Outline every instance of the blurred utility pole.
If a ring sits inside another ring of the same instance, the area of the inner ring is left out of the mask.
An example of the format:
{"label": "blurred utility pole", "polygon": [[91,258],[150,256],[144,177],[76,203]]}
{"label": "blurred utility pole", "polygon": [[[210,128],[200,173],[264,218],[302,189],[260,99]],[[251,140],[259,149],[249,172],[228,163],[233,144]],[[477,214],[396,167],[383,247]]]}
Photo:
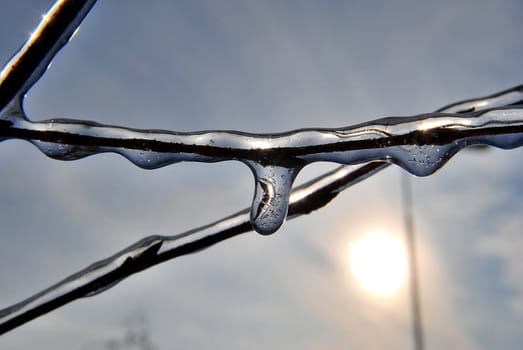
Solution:
{"label": "blurred utility pole", "polygon": [[419,287],[418,274],[418,267],[414,224],[411,175],[402,172],[401,176],[402,184],[402,195],[405,227],[409,269],[410,299],[411,304],[414,348],[416,350],[424,350],[424,337]]}

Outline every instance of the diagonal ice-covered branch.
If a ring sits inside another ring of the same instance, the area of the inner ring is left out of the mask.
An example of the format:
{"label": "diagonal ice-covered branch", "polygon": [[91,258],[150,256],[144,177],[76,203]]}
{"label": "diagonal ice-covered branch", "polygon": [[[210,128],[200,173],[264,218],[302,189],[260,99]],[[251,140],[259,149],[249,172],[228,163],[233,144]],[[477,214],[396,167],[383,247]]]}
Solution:
{"label": "diagonal ice-covered branch", "polygon": [[19,51],[11,58],[0,73],[0,110],[9,109],[14,112],[22,111],[23,98],[27,92],[40,78],[44,74],[57,52],[73,37],[75,32],[96,1],[97,0],[57,0],[42,18],[36,29],[31,34]]}
{"label": "diagonal ice-covered branch", "polygon": [[[97,262],[50,287],[21,302],[0,311],[0,334],[5,333],[27,322],[79,298],[95,295],[108,289],[125,278],[158,264],[181,256],[197,252],[225,240],[252,230],[249,220],[249,210],[245,209],[219,221],[173,236],[151,236],[143,239],[110,257]],[[321,177],[295,189],[290,201],[289,217],[294,218],[320,208],[332,200],[343,188],[356,183],[370,176],[388,164],[375,162],[359,166],[347,166],[341,167]]]}

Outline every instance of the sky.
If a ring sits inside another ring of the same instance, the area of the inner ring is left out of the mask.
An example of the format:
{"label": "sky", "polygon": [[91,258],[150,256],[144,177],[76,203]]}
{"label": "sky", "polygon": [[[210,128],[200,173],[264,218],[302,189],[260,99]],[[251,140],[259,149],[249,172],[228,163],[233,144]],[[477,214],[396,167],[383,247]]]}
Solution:
{"label": "sky", "polygon": [[[254,132],[279,132],[305,127],[341,127],[387,116],[403,116],[428,112],[461,99],[483,96],[521,84],[523,8],[521,1],[293,1],[287,0],[99,1],[84,21],[77,36],[57,56],[46,75],[28,92],[24,110],[32,120],[64,117],[132,127],[183,131],[230,129]],[[192,348],[243,349],[408,349],[412,347],[407,285],[394,297],[378,298],[363,291],[350,272],[348,253],[350,243],[369,232],[385,232],[404,237],[400,184],[404,171],[391,167],[346,191],[323,210],[287,223],[276,234],[266,237],[250,232],[204,251],[166,263],[129,278],[105,293],[74,302],[0,337],[0,349],[24,349],[37,345],[42,348],[95,349],[119,348],[132,326],[144,329],[153,349]],[[0,144],[1,179],[0,184],[0,307],[11,305],[149,234],[176,234],[221,218],[251,205],[253,182],[249,169],[236,161],[213,164],[185,163],[154,170],[139,169],[118,155],[106,154],[70,162],[51,160],[25,141],[8,141]],[[427,349],[520,349],[523,345],[523,265],[519,259],[523,244],[523,168],[519,163],[523,150],[462,151],[432,177],[412,178],[415,225],[419,247],[421,296]],[[0,1],[0,61],[5,62],[19,48],[52,2],[45,0]],[[298,178],[298,183],[333,167],[327,163],[308,166]]]}

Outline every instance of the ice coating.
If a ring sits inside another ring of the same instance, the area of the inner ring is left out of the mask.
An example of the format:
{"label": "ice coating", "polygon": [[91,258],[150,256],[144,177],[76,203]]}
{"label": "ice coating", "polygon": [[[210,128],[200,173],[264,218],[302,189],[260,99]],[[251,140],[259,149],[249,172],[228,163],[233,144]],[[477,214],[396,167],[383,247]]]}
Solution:
{"label": "ice coating", "polygon": [[[177,235],[167,236],[154,235],[142,239],[132,245],[109,257],[94,263],[48,288],[18,303],[0,310],[0,335],[40,315],[81,297],[89,297],[101,293],[114,286],[125,278],[133,274],[165,261],[196,252],[209,247],[219,242],[251,230],[249,214],[249,210],[245,209],[218,221]],[[294,189],[290,201],[291,209],[290,218],[294,218],[320,208],[326,204],[345,188],[359,182],[386,167],[387,163],[374,162],[360,166],[342,166]]]}
{"label": "ice coating", "polygon": [[50,65],[57,52],[70,41],[82,21],[96,2],[96,0],[57,0],[41,18],[40,22],[21,48],[9,60],[0,73],[0,111],[10,104],[22,105],[23,99],[28,90],[40,79]]}
{"label": "ice coating", "polygon": [[[384,161],[396,164],[416,176],[426,176],[435,172],[460,150],[468,146],[479,144],[509,149],[523,145],[523,108],[518,105],[464,113],[434,113],[408,117],[387,118],[338,129],[304,129],[277,134],[253,134],[234,131],[212,131],[188,133],[160,130],[140,130],[75,120],[60,119],[32,122],[21,113],[10,113],[0,114],[0,140],[15,138],[29,141],[49,157],[61,160],[73,160],[100,153],[113,152],[120,154],[139,167],[153,169],[182,161],[213,162],[236,160],[247,164],[254,174],[256,187],[250,214],[254,229],[261,234],[269,234],[277,230],[284,221],[293,181],[303,166],[314,162],[325,161],[351,165],[374,161]],[[496,101],[514,101],[521,97],[521,87],[496,97]]]}

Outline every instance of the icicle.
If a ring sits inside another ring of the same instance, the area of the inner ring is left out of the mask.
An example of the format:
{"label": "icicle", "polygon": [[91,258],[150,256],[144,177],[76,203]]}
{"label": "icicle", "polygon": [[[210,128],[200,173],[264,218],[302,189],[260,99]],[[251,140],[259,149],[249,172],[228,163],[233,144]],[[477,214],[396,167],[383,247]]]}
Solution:
{"label": "icicle", "polygon": [[294,180],[299,170],[296,168],[290,168],[279,166],[262,166],[257,163],[251,162],[247,162],[253,172],[255,179],[255,189],[250,214],[250,221],[255,231],[261,234],[266,235],[272,234],[282,226],[287,216],[289,202],[289,198]]}

